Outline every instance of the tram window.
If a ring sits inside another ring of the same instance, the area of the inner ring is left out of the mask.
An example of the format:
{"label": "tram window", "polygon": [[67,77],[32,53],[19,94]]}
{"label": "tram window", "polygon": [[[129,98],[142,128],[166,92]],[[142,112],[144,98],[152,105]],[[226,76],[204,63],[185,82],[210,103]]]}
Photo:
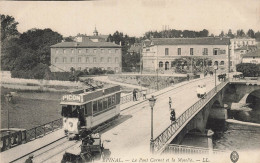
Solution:
{"label": "tram window", "polygon": [[96,113],[98,110],[97,105],[97,101],[93,101],[93,113]]}
{"label": "tram window", "polygon": [[107,109],[108,105],[108,98],[104,98],[103,101],[103,110]]}
{"label": "tram window", "polygon": [[66,117],[70,116],[69,115],[72,111],[72,110],[71,106],[69,106],[65,105],[67,106],[62,106],[62,113],[61,111],[62,116]]}
{"label": "tram window", "polygon": [[108,107],[111,107],[112,99],[111,95],[109,98],[108,96]]}
{"label": "tram window", "polygon": [[80,106],[73,106],[69,105],[67,106],[62,106],[62,116],[67,117],[78,117],[78,111],[80,108]]}
{"label": "tram window", "polygon": [[86,109],[86,105],[82,105],[81,107],[81,111],[85,116],[86,112],[85,114]]}
{"label": "tram window", "polygon": [[84,113],[87,114],[88,116],[91,115],[92,115],[92,102],[90,102],[86,104],[86,109],[84,110],[88,110]]}
{"label": "tram window", "polygon": [[115,95],[113,95],[112,98],[112,105],[115,105]]}
{"label": "tram window", "polygon": [[78,113],[79,113],[80,106],[72,106],[71,118],[72,117],[78,117]]}
{"label": "tram window", "polygon": [[102,111],[102,100],[98,100],[98,111]]}

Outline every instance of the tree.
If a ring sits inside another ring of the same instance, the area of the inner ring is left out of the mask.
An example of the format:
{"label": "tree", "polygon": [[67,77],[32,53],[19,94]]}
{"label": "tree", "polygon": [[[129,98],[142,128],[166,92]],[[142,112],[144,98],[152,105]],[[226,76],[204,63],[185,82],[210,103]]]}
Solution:
{"label": "tree", "polygon": [[59,33],[55,32],[50,29],[32,29],[25,32],[20,36],[19,43],[22,47],[22,48],[27,49],[33,50],[39,59],[39,63],[50,65],[50,46],[62,41],[63,37]]}
{"label": "tree", "polygon": [[249,29],[247,33],[247,36],[253,38],[255,38],[255,32],[251,29]]}
{"label": "tree", "polygon": [[240,37],[244,37],[245,35],[244,31],[242,30],[244,29],[240,29],[238,30],[237,31],[237,36]]}
{"label": "tree", "polygon": [[15,21],[14,17],[7,15],[2,15],[1,13],[1,39],[2,43],[5,39],[8,39],[14,36],[18,36],[19,33],[17,29],[18,22]]}
{"label": "tree", "polygon": [[220,37],[224,37],[224,35],[225,35],[223,30],[222,30],[220,35],[218,36]]}
{"label": "tree", "polygon": [[236,65],[236,69],[238,72],[242,72],[245,77],[255,77],[260,75],[260,66],[255,65],[257,64],[249,63],[243,63]]}
{"label": "tree", "polygon": [[13,38],[8,41],[7,41],[2,49],[1,62],[1,69],[9,71],[14,69],[16,65],[15,64],[16,60],[20,57],[23,50],[22,47],[18,44],[18,40],[17,38]]}
{"label": "tree", "polygon": [[227,35],[228,37],[233,38],[234,38],[234,36],[231,29],[229,29]]}
{"label": "tree", "polygon": [[208,37],[209,33],[209,31],[205,29],[203,29],[203,30],[199,32],[199,36],[197,37]]}
{"label": "tree", "polygon": [[70,37],[65,37],[64,40],[66,42],[74,42],[74,40],[72,36],[68,36]]}
{"label": "tree", "polygon": [[260,32],[259,31],[255,33],[255,35],[256,41],[260,41]]}

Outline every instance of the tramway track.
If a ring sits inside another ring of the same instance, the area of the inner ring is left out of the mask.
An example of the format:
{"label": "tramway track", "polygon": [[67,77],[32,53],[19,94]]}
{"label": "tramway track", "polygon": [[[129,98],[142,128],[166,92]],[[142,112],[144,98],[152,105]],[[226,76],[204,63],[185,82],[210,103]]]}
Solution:
{"label": "tramway track", "polygon": [[[37,158],[33,160],[36,162],[41,162],[39,163],[45,162],[51,159],[59,154],[63,153],[64,152],[68,149],[73,147],[77,145],[80,145],[81,142],[79,141],[74,142],[68,141],[68,142],[65,147],[62,148],[54,153],[54,154],[50,151],[48,151],[52,153],[52,154],[47,157],[46,157],[43,159],[39,160],[39,158],[37,161]],[[57,149],[56,147],[55,149]],[[44,154],[46,154],[45,152]],[[69,143],[70,142],[72,143]]]}
{"label": "tramway track", "polygon": [[[43,153],[51,150],[57,147],[58,146],[60,146],[65,143],[68,142],[68,141],[65,136],[63,137],[62,138],[48,144],[33,151],[20,157],[21,158],[18,158],[10,162],[10,163],[17,162],[21,162],[21,160],[27,159],[30,154],[34,154],[34,157],[38,157],[43,154]],[[53,145],[54,145],[54,143],[55,145],[54,147],[50,147]],[[55,144],[55,143],[59,143],[57,144]],[[44,151],[41,151],[42,150]]]}

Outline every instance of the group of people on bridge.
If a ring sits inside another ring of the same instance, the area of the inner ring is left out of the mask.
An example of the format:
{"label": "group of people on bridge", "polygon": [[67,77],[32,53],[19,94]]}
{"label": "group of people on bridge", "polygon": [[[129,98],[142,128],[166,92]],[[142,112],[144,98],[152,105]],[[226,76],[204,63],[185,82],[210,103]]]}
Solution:
{"label": "group of people on bridge", "polygon": [[143,101],[144,100],[146,99],[147,91],[146,89],[143,89],[140,91],[138,89],[134,89],[133,92],[133,101],[138,101],[137,96],[137,95],[139,91],[143,97]]}

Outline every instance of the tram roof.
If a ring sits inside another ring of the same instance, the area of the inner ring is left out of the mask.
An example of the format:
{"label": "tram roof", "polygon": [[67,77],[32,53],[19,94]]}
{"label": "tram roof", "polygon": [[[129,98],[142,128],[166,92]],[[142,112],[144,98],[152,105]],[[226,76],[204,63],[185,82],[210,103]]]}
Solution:
{"label": "tram roof", "polygon": [[61,100],[61,104],[68,105],[79,105],[98,98],[103,96],[107,95],[120,91],[120,87],[119,85],[107,84],[105,85],[102,86],[104,87],[98,86],[94,88],[92,87],[85,87],[87,88],[72,91],[69,93],[62,96]]}
{"label": "tram roof", "polygon": [[91,86],[86,86],[86,87],[82,89],[78,89],[70,91],[70,94],[74,94],[83,95],[89,94],[102,90],[106,90],[110,88],[119,87],[119,91],[120,90],[120,86],[118,85],[110,84],[107,84],[103,85],[98,85],[90,87]]}

